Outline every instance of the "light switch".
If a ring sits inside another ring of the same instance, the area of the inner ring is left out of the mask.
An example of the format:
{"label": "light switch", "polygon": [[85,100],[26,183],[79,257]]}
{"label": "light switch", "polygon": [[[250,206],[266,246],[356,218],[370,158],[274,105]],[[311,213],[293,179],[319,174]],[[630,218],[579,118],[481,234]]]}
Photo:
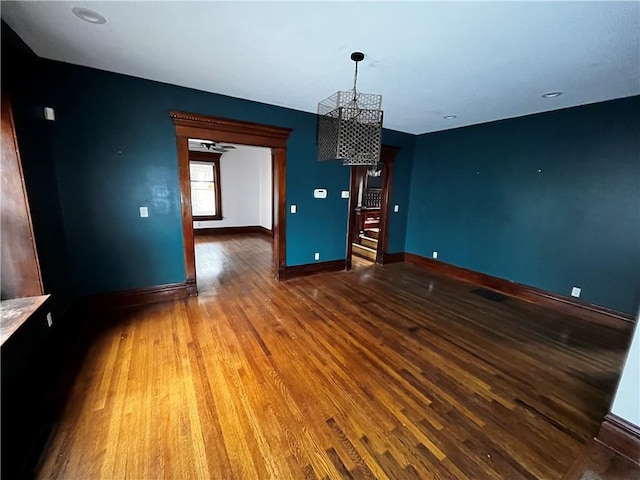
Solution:
{"label": "light switch", "polygon": [[293,203],[290,207],[290,211],[293,215],[294,214],[297,212],[297,206],[294,204]]}
{"label": "light switch", "polygon": [[45,119],[51,121],[55,121],[55,113],[53,108],[49,107],[44,107],[44,115]]}
{"label": "light switch", "polygon": [[399,205],[394,205],[394,212],[399,212]]}
{"label": "light switch", "polygon": [[149,216],[148,209],[148,207],[144,206],[143,207],[139,207],[140,217],[144,218]]}

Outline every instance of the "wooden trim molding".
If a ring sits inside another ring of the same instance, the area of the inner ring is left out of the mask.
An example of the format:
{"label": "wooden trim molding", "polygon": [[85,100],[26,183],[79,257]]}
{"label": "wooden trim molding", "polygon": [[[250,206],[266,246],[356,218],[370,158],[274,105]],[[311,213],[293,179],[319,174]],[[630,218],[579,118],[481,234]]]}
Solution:
{"label": "wooden trim molding", "polygon": [[576,315],[593,322],[604,324],[617,328],[624,326],[619,322],[635,322],[634,316],[603,307],[576,301],[570,298],[553,293],[486,274],[407,252],[405,252],[404,257],[406,262],[470,283],[477,284],[526,301],[537,304],[569,314]]}
{"label": "wooden trim molding", "polygon": [[337,260],[331,261],[285,267],[284,274],[284,279],[289,280],[300,277],[313,275],[321,273],[337,272],[347,270],[348,263],[346,259]]}
{"label": "wooden trim molding", "polygon": [[193,223],[191,199],[191,192],[189,162],[188,137],[177,136],[178,164],[180,192],[181,194],[181,214],[183,235],[184,255],[186,283],[188,288],[188,293],[191,297],[197,295],[196,271],[195,262],[195,247],[193,231]]}
{"label": "wooden trim molding", "polygon": [[286,175],[287,141],[292,129],[178,111],[170,111],[169,115],[175,127],[178,156],[178,166],[181,195],[183,236],[186,282],[189,295],[197,295],[194,234],[189,173],[189,161],[188,138],[196,138],[220,142],[266,147],[272,149],[273,227],[274,246],[273,251],[273,270],[275,279],[280,281],[286,264]]}
{"label": "wooden trim molding", "polygon": [[287,152],[286,148],[272,148],[272,188],[273,198],[272,202],[273,208],[272,224],[273,242],[273,268],[274,278],[278,281],[285,281],[285,277],[281,277],[286,265],[286,164]]}
{"label": "wooden trim molding", "polygon": [[640,426],[635,425],[620,417],[612,413],[608,413],[605,418],[600,428],[596,441],[601,443],[627,458],[636,464],[640,466]]}
{"label": "wooden trim molding", "polygon": [[112,292],[84,297],[84,303],[89,311],[100,311],[111,310],[140,305],[156,303],[184,298],[188,296],[188,287],[186,283],[179,283],[165,284],[156,286],[116,292]]}
{"label": "wooden trim molding", "polygon": [[[214,141],[218,141],[275,148],[286,148],[287,141],[292,129],[236,120],[225,118],[170,110],[169,114],[176,128],[177,135],[209,140],[212,131],[219,135]],[[205,136],[199,136],[202,132]]]}
{"label": "wooden trim molding", "polygon": [[234,226],[230,227],[194,228],[194,235],[199,236],[229,234],[250,234],[259,233],[267,236],[272,237],[272,231],[262,226]]}
{"label": "wooden trim molding", "polygon": [[404,262],[405,260],[405,253],[403,252],[399,252],[395,253],[385,253],[382,255],[381,262],[378,262],[384,265],[392,263]]}
{"label": "wooden trim molding", "polygon": [[346,254],[347,262],[347,270],[350,270],[352,266],[352,252],[353,248],[352,245],[355,240],[356,230],[356,211],[358,200],[358,184],[360,177],[362,174],[362,167],[358,167],[352,166],[350,169],[350,181],[348,209],[348,222]]}
{"label": "wooden trim molding", "polygon": [[394,164],[396,156],[400,149],[394,146],[382,145],[381,160],[383,164],[383,182],[381,203],[380,232],[378,242],[379,242],[376,255],[376,263],[380,264],[384,264],[384,258],[387,253],[388,247],[388,233],[391,192],[392,188],[394,172]]}
{"label": "wooden trim molding", "polygon": [[217,152],[207,152],[195,151],[189,150],[189,156],[190,160],[196,161],[209,162],[214,162],[217,160],[219,161],[222,154]]}

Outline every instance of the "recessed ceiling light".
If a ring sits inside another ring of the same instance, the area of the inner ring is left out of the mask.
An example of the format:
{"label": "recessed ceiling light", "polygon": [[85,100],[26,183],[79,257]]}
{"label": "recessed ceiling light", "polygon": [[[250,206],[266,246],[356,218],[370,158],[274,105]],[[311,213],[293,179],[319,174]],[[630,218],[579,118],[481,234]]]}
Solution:
{"label": "recessed ceiling light", "polygon": [[559,96],[563,94],[563,92],[561,91],[552,91],[554,92],[549,92],[542,95],[542,98],[554,98]]}
{"label": "recessed ceiling light", "polygon": [[95,24],[105,24],[107,19],[100,14],[92,10],[85,8],[77,7],[72,8],[72,13],[81,19],[90,23]]}
{"label": "recessed ceiling light", "polygon": [[457,118],[457,115],[447,115],[442,118],[448,120],[449,120]]}

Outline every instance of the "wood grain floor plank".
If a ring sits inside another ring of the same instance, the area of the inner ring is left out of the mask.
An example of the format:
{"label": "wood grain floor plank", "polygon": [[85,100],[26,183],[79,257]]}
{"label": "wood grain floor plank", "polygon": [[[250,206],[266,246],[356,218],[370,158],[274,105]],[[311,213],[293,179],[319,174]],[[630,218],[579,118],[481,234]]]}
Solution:
{"label": "wood grain floor plank", "polygon": [[352,271],[301,278],[283,284],[272,282],[270,242],[262,235],[196,237],[200,297],[126,309],[115,314],[86,319],[99,325],[72,390],[67,405],[37,478],[156,479],[344,479],[560,479],[590,440],[609,407],[633,326],[611,328],[512,299],[497,303],[473,293],[474,286],[401,263],[383,266],[359,262]]}

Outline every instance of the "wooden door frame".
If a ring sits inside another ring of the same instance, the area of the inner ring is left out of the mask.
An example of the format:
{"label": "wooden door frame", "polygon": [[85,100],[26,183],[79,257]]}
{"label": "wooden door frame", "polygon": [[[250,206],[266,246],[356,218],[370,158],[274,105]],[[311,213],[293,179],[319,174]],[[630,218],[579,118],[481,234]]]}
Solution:
{"label": "wooden door frame", "polygon": [[[394,164],[396,156],[400,148],[395,146],[383,145],[380,160],[383,166],[382,173],[383,182],[381,203],[380,234],[378,240],[378,246],[376,254],[376,263],[380,264],[384,264],[388,248],[388,234],[389,210],[394,170]],[[356,220],[355,210],[357,207],[358,184],[357,186],[358,175],[363,167],[351,167],[350,188],[350,196],[348,218],[347,247],[347,269],[351,269],[352,251],[352,240],[355,234]]]}
{"label": "wooden door frame", "polygon": [[347,239],[346,264],[346,269],[349,270],[352,268],[352,261],[353,239],[355,235],[356,221],[355,209],[357,208],[358,194],[358,179],[361,174],[361,170],[363,167],[352,166],[350,169],[350,177],[349,200],[348,206]]}
{"label": "wooden door frame", "polygon": [[378,241],[378,245],[376,257],[376,263],[380,264],[384,264],[388,251],[388,230],[392,185],[394,173],[394,166],[397,153],[400,149],[394,146],[382,146],[381,158],[383,165],[382,175],[383,177],[383,182],[381,204],[381,217],[380,222],[382,226]]}
{"label": "wooden door frame", "polygon": [[286,262],[286,165],[287,141],[292,129],[199,114],[174,111],[170,111],[169,115],[174,122],[178,154],[178,167],[181,198],[182,222],[187,293],[191,296],[198,295],[196,274],[194,233],[191,200],[191,188],[190,184],[188,139],[192,138],[270,148],[272,152],[272,206],[273,210],[272,229],[274,242],[273,255],[273,273],[276,280],[283,280]]}

